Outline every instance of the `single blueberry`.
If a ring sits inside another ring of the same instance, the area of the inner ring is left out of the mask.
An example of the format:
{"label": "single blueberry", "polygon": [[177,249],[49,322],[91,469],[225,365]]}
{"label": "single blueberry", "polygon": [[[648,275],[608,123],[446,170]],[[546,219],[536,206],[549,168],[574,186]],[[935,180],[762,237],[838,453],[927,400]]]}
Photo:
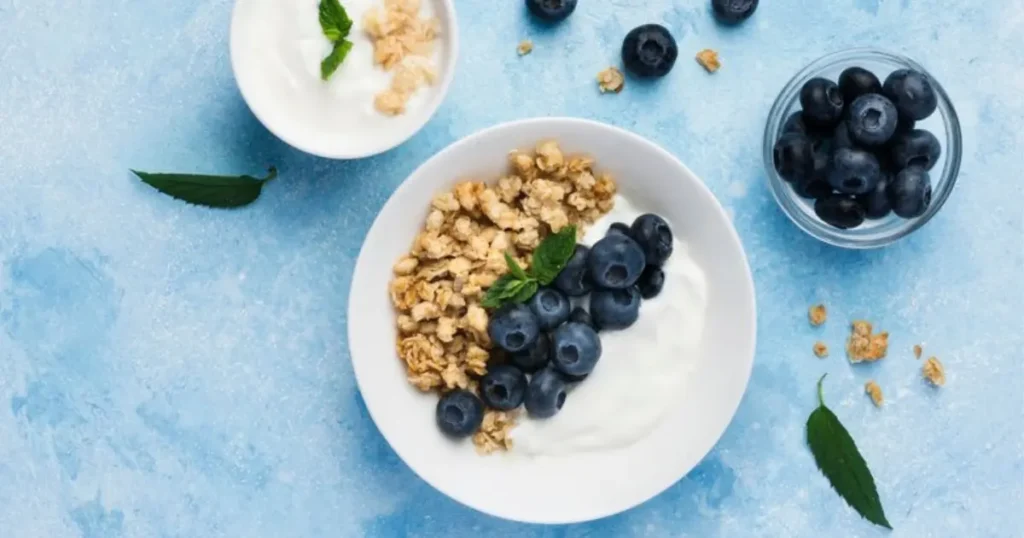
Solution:
{"label": "single blueberry", "polygon": [[550,354],[550,339],[547,333],[541,332],[534,343],[525,349],[509,355],[509,362],[521,370],[527,373],[531,373],[539,370],[548,365]]}
{"label": "single blueberry", "polygon": [[574,297],[582,296],[590,292],[592,285],[586,276],[587,270],[587,261],[590,250],[586,245],[577,245],[573,255],[553,282],[554,287],[569,296]]}
{"label": "single blueberry", "polygon": [[805,121],[812,125],[820,127],[830,127],[839,122],[843,114],[845,102],[838,86],[830,80],[818,77],[812,79],[805,83],[800,92],[800,100]]}
{"label": "single blueberry", "polygon": [[880,219],[886,217],[892,210],[888,197],[887,190],[889,182],[888,176],[884,175],[882,180],[880,180],[872,190],[864,194],[857,197],[857,200],[863,208],[868,219]]}
{"label": "single blueberry", "polygon": [[937,138],[927,130],[916,129],[905,133],[897,135],[893,140],[891,146],[891,156],[894,166],[900,170],[911,167],[917,167],[926,170],[931,170],[938,161],[941,154],[941,147]]}
{"label": "single blueberry", "polygon": [[851,103],[857,98],[866,94],[882,92],[882,85],[878,78],[872,72],[860,67],[849,67],[840,74],[838,81],[838,85],[846,103]]}
{"label": "single blueberry", "polygon": [[758,7],[759,0],[711,0],[712,8],[715,15],[719,21],[728,24],[736,24],[745,20],[751,16]]}
{"label": "single blueberry", "polygon": [[887,193],[894,212],[899,216],[907,219],[919,217],[924,214],[931,202],[932,194],[932,188],[929,174],[923,168],[912,167],[900,171],[888,186]]}
{"label": "single blueberry", "polygon": [[511,365],[496,365],[488,367],[488,373],[481,379],[480,386],[481,398],[485,404],[491,408],[499,410],[511,410],[519,407],[523,402],[528,382],[527,378],[523,371]]}
{"label": "single blueberry", "polygon": [[805,135],[795,132],[791,132],[782,135],[775,144],[773,150],[773,158],[775,169],[784,180],[791,183],[801,182],[813,177],[815,164],[813,146],[811,140]]}
{"label": "single blueberry", "polygon": [[591,373],[601,356],[602,348],[600,340],[596,332],[590,326],[580,323],[569,322],[562,325],[552,334],[552,342],[551,363],[559,371],[570,376],[582,376]]}
{"label": "single blueberry", "polygon": [[669,30],[659,24],[645,24],[630,31],[624,39],[621,52],[623,62],[626,68],[638,77],[661,77],[668,73],[673,67],[678,55],[678,50],[676,42]]}
{"label": "single blueberry", "polygon": [[484,408],[483,404],[477,396],[466,390],[456,390],[446,394],[440,398],[436,407],[435,416],[438,427],[444,434],[456,438],[468,437],[477,431],[483,421]]}
{"label": "single blueberry", "polygon": [[539,371],[533,375],[526,390],[525,405],[528,414],[534,418],[549,418],[558,413],[565,403],[567,386],[565,381],[559,373],[549,367]]}
{"label": "single blueberry", "polygon": [[570,311],[570,303],[566,296],[557,290],[552,288],[541,288],[529,301],[530,308],[536,316],[541,329],[544,330],[549,330],[553,329],[568,319]]}
{"label": "single blueberry", "polygon": [[637,283],[637,286],[641,296],[644,299],[650,299],[660,294],[665,282],[665,275],[662,267],[650,265],[645,269]]}
{"label": "single blueberry", "polygon": [[636,241],[623,235],[613,234],[603,238],[593,245],[587,261],[589,279],[598,287],[609,289],[619,289],[631,286],[637,281],[645,266],[645,256],[644,251]]}
{"label": "single blueberry", "polygon": [[582,323],[589,326],[595,330],[599,329],[595,325],[588,311],[581,307],[575,307],[570,314],[569,319],[570,322]]}
{"label": "single blueberry", "polygon": [[617,234],[621,234],[627,236],[627,237],[631,235],[630,229],[629,225],[620,222],[616,222],[611,225],[607,231],[606,235]]}
{"label": "single blueberry", "polygon": [[814,207],[816,215],[829,225],[842,229],[854,228],[862,224],[865,218],[864,210],[853,197],[838,194],[833,195],[818,199],[815,203]]}
{"label": "single blueberry", "polygon": [[840,148],[833,153],[831,166],[828,175],[828,182],[836,191],[846,194],[863,194],[873,189],[881,177],[881,171],[877,158],[869,152],[857,149]]}
{"label": "single blueberry", "polygon": [[627,328],[638,320],[641,298],[640,290],[633,286],[625,289],[605,290],[595,290],[591,295],[590,312],[597,326],[604,330],[618,330]]}
{"label": "single blueberry", "polygon": [[917,71],[906,69],[900,69],[893,72],[887,77],[883,86],[883,93],[896,107],[900,115],[916,120],[921,120],[927,118],[936,110],[938,102],[937,94],[928,76]]}
{"label": "single blueberry", "polygon": [[511,353],[515,353],[528,348],[537,340],[540,329],[537,318],[528,306],[520,304],[512,304],[498,310],[491,318],[488,328],[488,332],[492,341],[501,348]]}
{"label": "single blueberry", "polygon": [[577,0],[526,0],[526,6],[533,15],[542,20],[548,22],[558,22],[567,18],[575,9],[577,5]]}
{"label": "single blueberry", "polygon": [[888,142],[896,130],[898,121],[898,113],[893,103],[882,95],[871,93],[860,96],[851,103],[846,121],[850,136],[855,143],[867,146],[880,146]]}
{"label": "single blueberry", "polygon": [[673,236],[670,226],[662,217],[654,214],[643,214],[635,219],[631,227],[631,236],[643,249],[647,265],[661,265],[671,256],[673,249]]}

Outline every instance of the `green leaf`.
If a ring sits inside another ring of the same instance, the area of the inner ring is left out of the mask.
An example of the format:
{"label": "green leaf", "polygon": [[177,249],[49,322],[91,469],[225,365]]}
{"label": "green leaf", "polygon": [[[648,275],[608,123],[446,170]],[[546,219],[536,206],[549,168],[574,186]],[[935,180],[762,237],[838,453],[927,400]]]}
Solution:
{"label": "green leaf", "polygon": [[834,413],[824,405],[822,385],[825,375],[818,382],[819,407],[812,412],[808,419],[806,428],[807,442],[814,457],[817,466],[829,481],[834,490],[856,511],[864,518],[873,523],[892,530],[892,528],[885,515],[871,472],[856,446],[853,439]]}
{"label": "green leaf", "polygon": [[548,285],[555,279],[572,256],[576,247],[576,227],[571,225],[562,228],[559,232],[547,236],[534,251],[530,270],[530,274],[539,281],[540,285]]}
{"label": "green leaf", "polygon": [[150,173],[132,170],[143,182],[168,195],[192,204],[218,208],[235,208],[245,206],[258,198],[265,183],[274,179],[277,175],[276,169],[271,167],[266,178],[256,178],[248,175],[238,176],[224,176],[158,173]]}
{"label": "green leaf", "polygon": [[527,301],[538,291],[539,287],[538,281],[534,279],[523,282],[525,283],[512,299],[513,302],[520,303],[524,303]]}
{"label": "green leaf", "polygon": [[500,306],[516,295],[521,289],[525,282],[517,279],[511,274],[506,274],[499,277],[497,281],[489,287],[480,305],[486,308],[496,308]]}
{"label": "green leaf", "polygon": [[352,48],[353,44],[345,39],[336,43],[332,51],[321,63],[321,72],[322,80],[327,81],[339,67],[346,57]]}
{"label": "green leaf", "polygon": [[526,273],[514,258],[513,258],[506,252],[504,254],[506,263],[509,269],[509,273],[517,279],[522,280],[526,280],[529,278]]}
{"label": "green leaf", "polygon": [[339,0],[321,0],[319,6],[319,20],[323,33],[332,43],[336,43],[348,36],[353,24],[346,11],[341,5]]}

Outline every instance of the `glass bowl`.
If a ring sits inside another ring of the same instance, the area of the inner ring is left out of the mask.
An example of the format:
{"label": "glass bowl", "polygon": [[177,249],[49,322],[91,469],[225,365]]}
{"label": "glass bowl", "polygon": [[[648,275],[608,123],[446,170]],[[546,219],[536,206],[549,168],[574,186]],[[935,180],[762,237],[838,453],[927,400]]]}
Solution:
{"label": "glass bowl", "polygon": [[[770,111],[764,136],[763,155],[769,187],[778,204],[786,215],[801,229],[817,239],[839,247],[859,249],[876,248],[888,245],[910,234],[924,225],[941,209],[954,188],[960,167],[962,152],[961,130],[958,118],[950,99],[939,82],[919,64],[904,56],[871,48],[859,48],[829,54],[814,61],[800,71],[785,85]],[[937,112],[917,123],[915,128],[931,131],[940,142],[942,152],[939,162],[929,171],[933,189],[932,199],[925,213],[918,218],[904,219],[892,214],[882,219],[868,220],[856,228],[840,229],[826,224],[814,212],[813,201],[799,197],[792,188],[775,170],[773,158],[773,146],[782,133],[785,121],[791,114],[800,110],[799,95],[802,87],[810,78],[823,77],[836,81],[843,70],[854,66],[860,66],[874,73],[882,82],[894,70],[904,68],[912,69],[925,74],[930,78],[938,98]]]}

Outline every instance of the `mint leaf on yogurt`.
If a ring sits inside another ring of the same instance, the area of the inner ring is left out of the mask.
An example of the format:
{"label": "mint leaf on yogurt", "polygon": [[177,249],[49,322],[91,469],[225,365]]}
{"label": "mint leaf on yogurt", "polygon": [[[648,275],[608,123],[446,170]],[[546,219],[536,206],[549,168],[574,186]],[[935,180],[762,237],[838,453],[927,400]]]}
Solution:
{"label": "mint leaf on yogurt", "polygon": [[324,81],[328,80],[343,62],[354,45],[346,39],[350,32],[353,22],[338,0],[321,0],[319,6],[319,20],[323,33],[333,45],[332,51],[321,63],[321,76]]}
{"label": "mint leaf on yogurt", "polygon": [[324,81],[328,80],[342,63],[354,44],[346,40],[343,40],[335,44],[332,52],[321,62],[321,76]]}

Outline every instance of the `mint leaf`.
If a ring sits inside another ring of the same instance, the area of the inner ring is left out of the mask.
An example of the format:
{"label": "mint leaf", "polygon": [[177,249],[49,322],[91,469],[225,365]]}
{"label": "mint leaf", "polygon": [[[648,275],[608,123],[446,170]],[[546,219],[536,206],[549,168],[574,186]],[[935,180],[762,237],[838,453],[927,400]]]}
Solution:
{"label": "mint leaf", "polygon": [[218,208],[235,208],[245,206],[257,199],[265,183],[274,179],[277,175],[277,170],[271,166],[266,177],[258,178],[246,175],[240,176],[224,176],[142,172],[135,170],[131,171],[145,183],[170,196],[195,205]]}
{"label": "mint leaf", "polygon": [[526,273],[514,258],[513,258],[506,252],[504,255],[507,266],[511,275],[520,280],[526,280],[529,278]]}
{"label": "mint leaf", "polygon": [[571,225],[562,228],[559,232],[547,236],[534,251],[530,270],[530,274],[539,281],[540,285],[548,285],[555,279],[575,252],[576,244],[576,227]]}
{"label": "mint leaf", "polygon": [[511,274],[506,274],[499,277],[497,281],[489,287],[480,305],[486,308],[497,308],[518,294],[525,283],[525,281],[517,279]]}
{"label": "mint leaf", "polygon": [[332,52],[321,62],[321,72],[322,80],[327,81],[333,74],[341,64],[351,49],[353,44],[345,39],[335,44]]}
{"label": "mint leaf", "polygon": [[511,298],[514,303],[524,303],[530,299],[539,289],[539,285],[537,280],[532,279],[524,281],[523,285],[513,298]]}
{"label": "mint leaf", "polygon": [[348,36],[353,24],[346,11],[341,5],[339,0],[321,0],[319,6],[319,21],[324,34],[332,43],[336,43]]}
{"label": "mint leaf", "polygon": [[887,520],[872,476],[853,439],[834,413],[824,405],[822,385],[824,374],[818,383],[819,406],[809,416],[806,428],[807,442],[814,457],[816,465],[829,481],[834,490],[855,510],[864,518],[873,523],[891,530],[891,525]]}

